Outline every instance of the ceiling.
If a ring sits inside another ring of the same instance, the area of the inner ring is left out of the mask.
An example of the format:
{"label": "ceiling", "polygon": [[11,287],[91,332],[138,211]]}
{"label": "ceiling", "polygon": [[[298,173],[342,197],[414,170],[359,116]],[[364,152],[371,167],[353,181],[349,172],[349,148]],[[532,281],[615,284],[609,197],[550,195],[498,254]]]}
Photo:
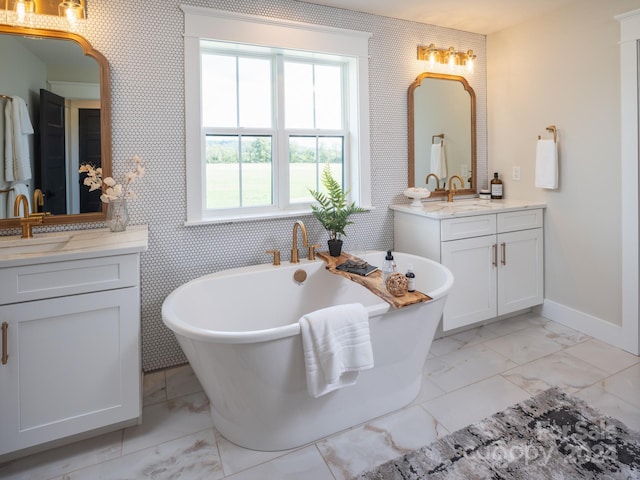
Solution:
{"label": "ceiling", "polygon": [[475,33],[488,34],[496,32],[561,8],[565,5],[580,0],[306,0],[312,3],[379,15],[446,27]]}

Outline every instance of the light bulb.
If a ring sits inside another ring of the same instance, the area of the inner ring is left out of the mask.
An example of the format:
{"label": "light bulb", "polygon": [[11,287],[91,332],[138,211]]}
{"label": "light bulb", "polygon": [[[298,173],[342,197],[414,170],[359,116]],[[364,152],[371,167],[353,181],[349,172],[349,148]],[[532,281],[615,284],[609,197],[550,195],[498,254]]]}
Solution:
{"label": "light bulb", "polygon": [[58,9],[59,11],[59,16],[65,17],[67,21],[71,27],[75,27],[78,20],[84,18],[84,10],[80,0],[63,0],[59,5]]}
{"label": "light bulb", "polygon": [[23,23],[28,20],[31,20],[29,15],[35,11],[35,2],[32,0],[16,0],[14,5],[14,9],[16,13],[16,19],[17,23]]}

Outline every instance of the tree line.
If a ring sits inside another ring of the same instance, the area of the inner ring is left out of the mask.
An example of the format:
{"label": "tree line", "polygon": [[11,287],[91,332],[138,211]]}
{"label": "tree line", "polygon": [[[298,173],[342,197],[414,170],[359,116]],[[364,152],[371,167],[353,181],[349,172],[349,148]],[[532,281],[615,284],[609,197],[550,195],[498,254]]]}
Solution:
{"label": "tree line", "polygon": [[[321,141],[319,145],[317,159],[315,148],[306,147],[297,142],[290,142],[289,148],[290,152],[290,163],[342,163],[342,151]],[[206,145],[206,163],[211,164],[238,163],[238,139],[227,137],[208,137]],[[271,137],[242,137],[242,163],[270,163],[272,159]]]}

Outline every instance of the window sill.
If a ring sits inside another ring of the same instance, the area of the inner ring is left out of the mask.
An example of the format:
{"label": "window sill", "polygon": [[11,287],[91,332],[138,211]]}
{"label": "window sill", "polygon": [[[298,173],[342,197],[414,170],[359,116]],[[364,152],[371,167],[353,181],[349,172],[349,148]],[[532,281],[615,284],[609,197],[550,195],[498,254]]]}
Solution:
{"label": "window sill", "polygon": [[[305,216],[313,216],[311,211],[308,207],[301,209],[295,209],[277,212],[253,213],[242,215],[233,215],[212,217],[204,218],[200,220],[188,220],[183,224],[186,226],[197,226],[213,224],[227,224],[256,221],[271,220]],[[375,208],[371,206],[364,207],[368,211],[374,210]]]}

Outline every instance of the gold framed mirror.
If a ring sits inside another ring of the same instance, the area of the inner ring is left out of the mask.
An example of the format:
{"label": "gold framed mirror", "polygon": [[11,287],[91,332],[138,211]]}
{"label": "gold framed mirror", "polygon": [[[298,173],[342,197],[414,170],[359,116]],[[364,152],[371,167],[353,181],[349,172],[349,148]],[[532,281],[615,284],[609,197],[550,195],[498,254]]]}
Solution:
{"label": "gold framed mirror", "polygon": [[[32,173],[31,179],[20,182],[28,185],[30,207],[33,212],[34,194],[36,187],[44,192],[44,205],[39,211],[52,213],[44,217],[43,225],[67,224],[105,221],[106,205],[96,201],[95,196],[85,202],[85,195],[89,188],[84,186],[78,172],[78,164],[91,163],[102,168],[104,178],[111,175],[111,124],[110,69],[106,58],[92,47],[86,39],[79,35],[67,32],[5,25],[0,25],[0,42],[14,42],[0,45],[0,49],[14,48],[32,52],[43,62],[35,69],[25,61],[15,68],[9,81],[2,81],[0,94],[5,98],[19,94],[27,104],[34,132],[28,140]],[[42,90],[48,90],[53,84],[57,85],[57,92],[64,102],[53,116],[62,127],[60,138],[55,144],[44,141],[48,136],[42,133],[41,114],[48,109],[49,104],[41,105],[43,97]],[[4,193],[6,198],[0,208],[0,213],[9,211],[9,215],[0,215],[0,228],[19,227],[19,219],[12,216],[9,193]],[[18,84],[23,74],[25,79],[20,92],[5,91]],[[50,174],[52,165],[57,165],[56,178],[65,180],[49,182],[54,175]],[[91,65],[82,68],[79,63],[88,59],[95,64],[93,73]],[[4,188],[0,190],[9,190],[14,184],[2,177]],[[46,163],[41,159],[48,155],[58,156]],[[57,72],[58,80],[51,82],[51,72]],[[61,206],[50,209],[55,197]],[[6,164],[4,151],[2,153],[2,167]],[[94,76],[95,80],[86,81],[87,76]],[[69,118],[63,119],[59,116],[67,114]],[[63,144],[62,151],[57,146]],[[48,187],[40,188],[49,183]]]}
{"label": "gold framed mirror", "polygon": [[[463,179],[464,185],[462,189],[458,188],[458,194],[462,195],[475,194],[477,189],[476,132],[476,104],[475,93],[464,77],[437,73],[425,72],[420,74],[410,86],[408,92],[408,187],[428,187],[432,197],[444,197],[447,183],[452,176],[456,175]],[[438,176],[438,183],[436,180],[432,172]]]}

